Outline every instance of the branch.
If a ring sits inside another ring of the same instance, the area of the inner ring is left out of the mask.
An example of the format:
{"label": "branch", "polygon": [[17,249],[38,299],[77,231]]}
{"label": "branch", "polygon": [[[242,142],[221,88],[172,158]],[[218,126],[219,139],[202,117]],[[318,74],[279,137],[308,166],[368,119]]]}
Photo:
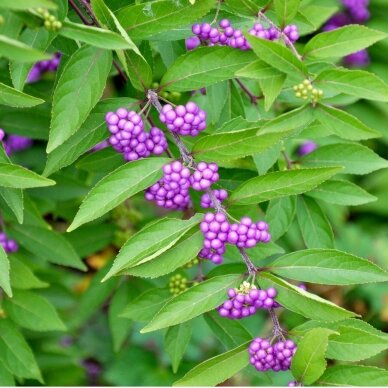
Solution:
{"label": "branch", "polygon": [[289,46],[294,55],[300,60],[302,61],[302,56],[299,54],[294,45],[285,33],[275,24],[261,11],[258,13],[258,17],[262,19],[267,22],[270,26],[274,28],[279,32],[281,37],[285,43]]}
{"label": "branch", "polygon": [[245,94],[248,96],[252,104],[256,106],[257,104],[257,100],[262,98],[262,96],[257,96],[252,93],[237,77],[236,80],[237,83]]}
{"label": "branch", "polygon": [[[192,155],[186,147],[182,141],[177,133],[170,131],[179,150],[182,158],[185,163],[196,169],[197,165]],[[247,267],[249,274],[252,275],[256,273],[257,269],[243,248],[238,248],[243,259]],[[205,191],[209,196],[213,204],[216,211],[217,212],[227,215],[227,214],[221,203],[215,196],[210,188]],[[158,96],[155,90],[150,89],[147,94],[147,97],[151,103],[157,110],[160,113],[162,109]]]}

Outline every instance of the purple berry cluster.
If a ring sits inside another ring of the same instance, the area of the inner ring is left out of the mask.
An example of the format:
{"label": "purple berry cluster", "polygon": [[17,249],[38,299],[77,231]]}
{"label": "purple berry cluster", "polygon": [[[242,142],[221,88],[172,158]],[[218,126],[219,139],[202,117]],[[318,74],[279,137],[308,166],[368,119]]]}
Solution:
{"label": "purple berry cluster", "polygon": [[163,167],[164,177],[147,189],[145,193],[145,197],[147,200],[155,202],[158,206],[169,209],[184,210],[189,206],[191,202],[189,194],[190,180],[190,170],[179,161],[173,161]]}
{"label": "purple berry cluster", "polygon": [[[202,44],[210,46],[219,45],[228,46],[242,50],[248,50],[251,48],[245,37],[240,29],[234,29],[228,19],[222,19],[219,23],[219,27],[212,27],[209,23],[195,24],[192,27],[192,31],[195,36],[186,39],[186,46],[187,50],[192,50]],[[261,23],[255,23],[253,27],[249,30],[250,34],[257,37],[268,40],[275,40],[280,39],[281,35],[280,31],[273,27],[265,28]],[[287,25],[282,31],[293,44],[299,37],[298,29],[296,25]]]}
{"label": "purple berry cluster", "polygon": [[206,115],[205,111],[201,110],[196,103],[190,101],[185,105],[179,105],[174,108],[170,104],[164,105],[160,114],[160,119],[167,127],[170,131],[183,136],[191,135],[189,136],[196,136],[206,128]]}
{"label": "purple berry cluster", "polygon": [[296,344],[291,340],[279,341],[272,345],[269,340],[257,337],[251,343],[249,347],[250,363],[255,367],[257,371],[267,371],[271,369],[276,372],[289,370],[291,365],[292,359],[297,349]]}
{"label": "purple berry cluster", "polygon": [[219,180],[218,167],[217,163],[210,163],[208,164],[202,161],[202,162],[198,163],[197,167],[193,174],[191,175],[190,180],[191,185],[194,190],[199,191],[205,190],[211,187],[211,185]]}
{"label": "purple berry cluster", "polygon": [[152,154],[159,155],[163,153],[167,148],[167,141],[163,132],[158,127],[152,127],[149,133],[144,130],[144,124],[141,116],[134,111],[129,111],[124,108],[120,108],[115,112],[107,112],[105,119],[111,134],[109,142],[115,150],[123,154],[126,161],[133,161],[142,158],[147,157]]}
{"label": "purple berry cluster", "polygon": [[199,257],[211,260],[214,264],[218,264],[222,263],[226,243],[232,244],[240,248],[251,248],[255,246],[260,242],[267,243],[270,241],[271,237],[268,231],[268,224],[263,221],[255,223],[248,217],[243,217],[240,223],[234,224],[230,224],[225,214],[221,213],[206,213],[200,225],[200,228],[204,235],[203,249],[199,253]]}
{"label": "purple berry cluster", "polygon": [[232,319],[241,319],[255,314],[258,309],[269,309],[275,307],[275,299],[277,292],[275,288],[269,288],[266,290],[259,290],[249,285],[247,288],[244,281],[243,286],[246,290],[240,290],[232,288],[228,289],[228,299],[217,309],[220,315],[220,316]]}
{"label": "purple berry cluster", "polygon": [[12,134],[7,136],[6,135],[3,129],[0,129],[0,141],[2,141],[4,146],[5,152],[9,155],[10,155],[15,152],[21,151],[27,149],[31,147],[33,142],[32,139],[23,136],[15,135]]}
{"label": "purple berry cluster", "polygon": [[62,54],[60,52],[56,52],[51,59],[43,61],[40,61],[34,64],[29,73],[27,79],[27,83],[34,83],[40,80],[41,79],[43,74],[47,72],[52,72],[56,71],[59,65],[61,57]]}
{"label": "purple berry cluster", "polygon": [[267,243],[271,240],[271,236],[268,231],[268,225],[266,222],[262,221],[255,223],[248,217],[244,217],[240,219],[240,223],[231,224],[228,236],[228,242],[235,245],[240,248],[251,248],[255,246],[260,242]]}
{"label": "purple berry cluster", "polygon": [[204,235],[203,247],[199,254],[199,257],[210,260],[215,264],[221,264],[223,260],[223,255],[226,249],[225,247],[228,237],[230,226],[227,218],[225,214],[221,213],[206,213],[200,225],[200,229]]}
{"label": "purple berry cluster", "polygon": [[[330,18],[323,28],[324,31],[331,31],[349,24],[358,24],[365,23],[369,19],[370,15],[368,8],[369,0],[341,0],[345,10],[336,14]],[[364,49],[346,56],[343,61],[346,66],[351,67],[364,67],[368,65],[370,61],[367,49]]]}
{"label": "purple berry cluster", "polygon": [[[222,189],[215,189],[217,190],[212,190],[212,193],[217,200],[221,202],[227,199],[228,198],[228,194],[226,190]],[[206,193],[202,195],[201,199],[200,204],[202,208],[209,208],[214,207],[214,205],[208,193]]]}
{"label": "purple berry cluster", "polygon": [[19,248],[17,243],[13,240],[8,238],[4,232],[0,232],[0,243],[6,253],[13,253],[17,251],[18,251]]}
{"label": "purple berry cluster", "polygon": [[300,145],[297,151],[300,157],[308,154],[312,152],[317,149],[318,145],[315,142],[311,141],[306,141]]}

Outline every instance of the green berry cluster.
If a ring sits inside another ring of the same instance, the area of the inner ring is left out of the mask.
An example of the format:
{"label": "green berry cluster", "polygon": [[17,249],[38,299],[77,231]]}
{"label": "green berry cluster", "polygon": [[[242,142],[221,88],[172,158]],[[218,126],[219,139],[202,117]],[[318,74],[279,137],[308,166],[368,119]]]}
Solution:
{"label": "green berry cluster", "polygon": [[173,275],[175,276],[170,277],[169,286],[170,291],[172,295],[176,296],[182,293],[187,290],[188,286],[187,287],[188,279],[184,277],[180,274]]}
{"label": "green berry cluster", "polygon": [[198,264],[199,263],[199,259],[197,257],[193,259],[187,263],[186,263],[184,267],[188,269],[189,269]]}
{"label": "green berry cluster", "polygon": [[37,11],[43,18],[44,19],[44,23],[43,23],[45,27],[48,31],[53,31],[53,32],[57,31],[62,27],[62,23],[61,22],[57,20],[55,16],[50,14],[48,11],[42,8],[38,8]]}
{"label": "green berry cluster", "polygon": [[310,80],[306,79],[301,83],[299,84],[294,86],[295,96],[299,98],[301,98],[305,100],[309,98],[311,98],[312,102],[316,103],[323,95],[323,91],[319,89],[313,87],[313,86]]}
{"label": "green berry cluster", "polygon": [[[180,100],[181,97],[181,93],[177,92],[175,92],[161,91],[159,94],[161,97],[167,100],[172,102],[176,102]],[[154,89],[156,89],[160,86],[158,82],[154,82],[152,85],[153,90]]]}
{"label": "green berry cluster", "polygon": [[241,294],[248,294],[252,289],[256,289],[257,288],[256,286],[252,284],[247,281],[244,281],[236,291]]}

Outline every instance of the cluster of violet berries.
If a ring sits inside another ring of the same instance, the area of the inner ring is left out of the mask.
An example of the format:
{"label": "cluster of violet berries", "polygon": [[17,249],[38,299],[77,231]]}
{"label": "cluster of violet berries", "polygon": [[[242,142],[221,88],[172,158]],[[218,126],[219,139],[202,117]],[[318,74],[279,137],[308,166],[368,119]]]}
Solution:
{"label": "cluster of violet berries", "polygon": [[125,160],[132,161],[152,155],[150,154],[161,155],[167,148],[167,141],[162,130],[156,127],[152,127],[148,133],[144,129],[144,124],[141,116],[134,111],[129,111],[125,108],[120,108],[113,112],[108,112],[105,117],[110,134],[109,142],[115,150],[123,154]]}
{"label": "cluster of violet berries", "polygon": [[297,349],[296,344],[291,340],[279,341],[272,345],[269,340],[257,337],[251,343],[249,347],[250,361],[257,371],[267,371],[271,369],[276,372],[289,370],[291,365],[292,359]]}
{"label": "cluster of violet berries", "polygon": [[5,151],[8,155],[10,155],[15,152],[21,151],[27,149],[31,147],[33,142],[32,139],[23,136],[15,135],[12,134],[7,136],[6,135],[3,129],[0,128],[0,141],[3,143]]}
{"label": "cluster of violet berries", "polygon": [[191,173],[188,167],[184,166],[180,161],[176,160],[164,166],[163,171],[164,175],[161,179],[146,190],[145,197],[147,200],[155,202],[157,206],[169,209],[184,210],[190,205],[191,201],[189,194],[190,180]]}
{"label": "cluster of violet berries", "polygon": [[[222,19],[219,23],[219,28],[211,26],[209,23],[195,24],[192,27],[193,36],[186,39],[186,46],[187,50],[192,50],[196,48],[201,44],[211,46],[217,45],[228,46],[242,50],[248,50],[251,48],[245,37],[240,29],[234,29],[228,19]],[[278,40],[281,36],[281,32],[273,27],[265,28],[261,23],[255,23],[253,27],[249,30],[249,34],[267,40]],[[293,44],[299,37],[298,29],[296,25],[286,25],[282,31]]]}
{"label": "cluster of violet berries", "polygon": [[[200,206],[203,208],[208,208],[215,207],[209,193],[206,193],[202,195],[200,202]],[[228,198],[228,194],[226,190],[222,189],[215,189],[217,190],[212,190],[212,193],[215,198],[220,202],[222,202]]]}
{"label": "cluster of violet berries", "polygon": [[13,253],[17,251],[18,251],[19,248],[17,243],[13,240],[8,238],[4,232],[0,232],[0,243],[6,253]]}
{"label": "cluster of violet berries", "polygon": [[200,109],[196,103],[190,101],[184,105],[179,105],[174,108],[172,105],[168,104],[164,105],[159,116],[161,122],[164,123],[171,132],[176,133],[182,136],[196,136],[206,128],[206,112]]}
{"label": "cluster of violet berries", "polygon": [[60,52],[56,52],[51,59],[37,62],[34,65],[30,71],[27,78],[27,83],[34,83],[38,81],[42,78],[43,74],[47,72],[55,72],[57,69],[59,65],[61,57],[61,53]]}
{"label": "cluster of violet berries", "polygon": [[[351,24],[360,24],[364,23],[369,19],[370,15],[368,8],[369,0],[342,0],[342,4],[344,8],[343,12],[339,12],[329,19],[323,28],[324,31],[330,31]],[[345,65],[349,67],[366,67],[369,63],[368,50],[364,49],[346,56],[343,60]]]}
{"label": "cluster of violet berries", "polygon": [[271,287],[266,290],[257,289],[256,286],[252,285],[248,282],[244,281],[239,289],[231,288],[227,291],[228,299],[222,305],[217,308],[220,316],[232,319],[241,319],[255,314],[258,309],[268,309],[279,306],[275,300],[277,293],[276,289]]}
{"label": "cluster of violet berries", "polygon": [[225,253],[227,243],[235,245],[239,248],[251,248],[255,246],[260,242],[267,243],[270,241],[271,237],[268,231],[268,223],[261,221],[255,223],[248,217],[244,217],[237,223],[230,224],[225,214],[219,212],[215,213],[206,213],[200,225],[200,228],[204,236],[203,247],[199,253],[199,257],[210,260],[215,264],[220,264],[223,260],[223,253]]}

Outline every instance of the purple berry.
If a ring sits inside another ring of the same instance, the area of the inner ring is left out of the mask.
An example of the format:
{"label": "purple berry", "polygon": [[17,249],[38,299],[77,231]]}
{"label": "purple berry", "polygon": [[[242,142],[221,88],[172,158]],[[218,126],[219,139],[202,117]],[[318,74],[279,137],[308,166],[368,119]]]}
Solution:
{"label": "purple berry", "polygon": [[302,156],[306,155],[314,151],[318,146],[315,142],[311,141],[305,141],[298,149],[298,153],[301,157]]}
{"label": "purple berry", "polygon": [[210,163],[208,164],[204,162],[199,162],[195,171],[190,178],[190,182],[193,189],[199,191],[208,189],[211,185],[219,180],[218,165],[214,163]]}
{"label": "purple berry", "polygon": [[192,36],[194,37],[190,37],[185,40],[185,45],[187,50],[190,51],[196,48],[201,44],[200,39],[196,36]]}

